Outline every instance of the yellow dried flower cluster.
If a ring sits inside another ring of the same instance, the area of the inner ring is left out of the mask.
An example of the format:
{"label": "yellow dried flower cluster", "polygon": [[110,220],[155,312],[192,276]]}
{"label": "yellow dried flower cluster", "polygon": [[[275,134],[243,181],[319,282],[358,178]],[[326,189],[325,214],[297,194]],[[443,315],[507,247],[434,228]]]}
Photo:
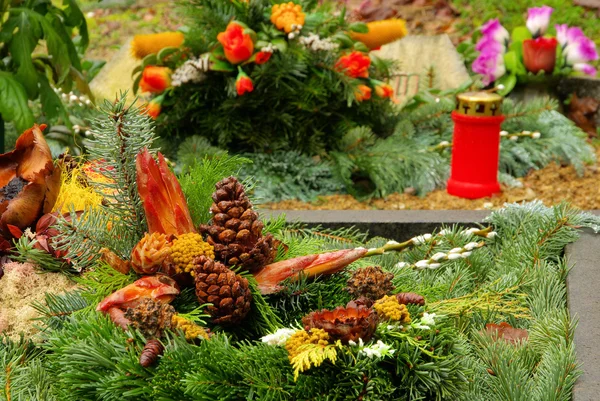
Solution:
{"label": "yellow dried flower cluster", "polygon": [[197,233],[187,233],[180,236],[172,242],[171,249],[171,259],[175,266],[176,273],[188,272],[194,277],[193,264],[194,259],[199,256],[206,256],[207,258],[214,259],[214,248],[209,244],[203,240],[201,235]]}
{"label": "yellow dried flower cluster", "polygon": [[293,358],[303,351],[298,349],[304,345],[308,344],[312,344],[319,345],[324,347],[328,345],[329,336],[328,333],[321,329],[314,328],[310,330],[310,333],[304,330],[300,330],[293,334],[287,341],[285,347],[288,352],[289,359],[291,362]]}
{"label": "yellow dried flower cluster", "polygon": [[291,25],[303,26],[305,22],[305,15],[302,11],[302,7],[300,5],[291,2],[287,3],[277,4],[273,5],[270,20],[279,30],[284,30],[287,34],[295,30]]}
{"label": "yellow dried flower cluster", "polygon": [[410,323],[411,321],[410,314],[405,305],[399,303],[395,296],[384,296],[384,297],[376,301],[373,307],[377,312],[379,316],[385,319],[393,321],[397,321],[401,323]]}
{"label": "yellow dried flower cluster", "polygon": [[186,340],[190,341],[195,339],[201,337],[205,339],[209,339],[208,334],[205,329],[189,320],[177,315],[173,315],[171,320],[171,324],[172,328],[182,330],[184,333]]}

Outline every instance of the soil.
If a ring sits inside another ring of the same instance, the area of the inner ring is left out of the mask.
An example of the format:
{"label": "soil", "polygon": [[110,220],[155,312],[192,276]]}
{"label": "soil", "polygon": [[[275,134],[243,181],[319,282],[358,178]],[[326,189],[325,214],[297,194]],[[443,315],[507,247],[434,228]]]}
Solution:
{"label": "soil", "polygon": [[[488,198],[483,198],[474,200],[464,199],[449,195],[444,189],[434,191],[422,197],[404,193],[400,194],[396,193],[382,199],[373,199],[362,202],[349,195],[334,195],[321,197],[312,203],[308,203],[294,200],[263,204],[262,208],[266,209],[289,210],[365,210],[372,209],[395,210],[452,210],[457,209],[476,210],[500,208],[505,203],[528,201],[539,199],[547,205],[555,204],[566,201],[577,207],[585,210],[600,209],[600,169],[598,164],[587,166],[584,175],[579,178],[573,166],[563,166],[553,163],[542,169],[533,171],[525,177],[518,180],[524,185],[520,188],[511,188],[503,187],[501,193]],[[600,160],[600,148],[597,148],[596,154]]]}

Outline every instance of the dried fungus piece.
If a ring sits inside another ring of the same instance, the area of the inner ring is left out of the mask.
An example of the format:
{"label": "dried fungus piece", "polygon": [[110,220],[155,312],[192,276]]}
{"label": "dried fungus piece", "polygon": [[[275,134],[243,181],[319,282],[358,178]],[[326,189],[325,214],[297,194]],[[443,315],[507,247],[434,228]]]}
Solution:
{"label": "dried fungus piece", "polygon": [[375,331],[378,322],[377,315],[373,309],[362,306],[358,306],[355,302],[351,301],[344,307],[338,307],[333,310],[324,309],[319,311],[312,312],[303,318],[302,322],[306,331],[313,329],[321,329],[327,332],[332,341],[340,340],[342,343],[346,344],[350,341],[358,342],[359,337],[365,342],[370,339]]}
{"label": "dried fungus piece", "polygon": [[61,178],[61,169],[54,166],[50,150],[42,134],[45,125],[35,125],[30,129],[24,132],[17,140],[13,151],[0,155],[0,233],[7,238],[13,238],[9,226],[23,230],[33,225],[43,214],[51,212],[59,193]]}
{"label": "dried fungus piece", "polygon": [[422,296],[418,294],[411,292],[401,292],[403,293],[399,293],[395,294],[396,300],[397,298],[398,303],[406,305],[411,304],[419,305],[421,306],[425,305],[425,298]]}
{"label": "dried fungus piece", "polygon": [[394,276],[392,273],[384,272],[380,266],[369,266],[362,268],[356,269],[347,283],[348,287],[346,289],[354,298],[358,298],[362,297],[373,300],[376,300],[390,293],[395,288],[391,281]]}
{"label": "dried fungus piece", "polygon": [[131,326],[137,329],[147,338],[160,338],[165,329],[171,329],[172,319],[175,314],[175,309],[170,304],[166,304],[150,298],[143,298],[139,304],[132,308],[127,308],[124,317],[129,320]]}

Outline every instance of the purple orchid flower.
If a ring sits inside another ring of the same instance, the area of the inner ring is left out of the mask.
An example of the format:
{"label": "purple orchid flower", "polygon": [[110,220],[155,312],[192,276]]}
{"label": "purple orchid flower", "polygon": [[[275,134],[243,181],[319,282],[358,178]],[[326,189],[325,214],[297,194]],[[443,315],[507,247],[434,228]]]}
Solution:
{"label": "purple orchid flower", "polygon": [[573,69],[576,71],[583,72],[583,73],[591,76],[595,76],[597,72],[596,68],[589,64],[585,63],[578,63],[573,65]]}
{"label": "purple orchid flower", "polygon": [[538,37],[543,35],[546,31],[548,27],[553,8],[548,6],[544,6],[540,7],[528,8],[528,16],[526,24],[527,27],[534,37]]}
{"label": "purple orchid flower", "polygon": [[507,72],[504,63],[504,55],[500,52],[492,50],[483,50],[473,63],[472,66],[473,71],[483,76],[482,81],[484,85],[488,85],[499,78]]}
{"label": "purple orchid flower", "polygon": [[568,43],[563,52],[568,65],[572,65],[589,62],[590,61],[597,60],[599,57],[596,47],[595,43],[590,39],[584,36],[581,36],[574,41],[569,43]]}
{"label": "purple orchid flower", "polygon": [[490,38],[499,43],[506,45],[510,37],[509,33],[500,23],[498,19],[492,19],[484,24],[480,29],[483,35],[483,38]]}

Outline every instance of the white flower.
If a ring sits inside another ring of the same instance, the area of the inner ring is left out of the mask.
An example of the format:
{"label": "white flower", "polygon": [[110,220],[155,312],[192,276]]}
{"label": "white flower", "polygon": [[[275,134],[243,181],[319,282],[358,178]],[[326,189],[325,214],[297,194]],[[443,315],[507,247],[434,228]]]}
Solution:
{"label": "white flower", "polygon": [[513,135],[509,137],[509,140],[513,141],[517,141],[518,139],[518,137],[514,135]]}
{"label": "white flower", "polygon": [[416,262],[415,266],[418,268],[426,268],[428,267],[430,263],[429,260],[421,260],[417,262]]}
{"label": "white flower", "polygon": [[472,254],[472,252],[463,252],[461,255],[462,258],[466,258]]}
{"label": "white flower", "polygon": [[491,239],[496,237],[497,236],[497,232],[493,231],[488,233],[487,232],[486,238]]}
{"label": "white flower", "polygon": [[468,251],[470,251],[480,246],[479,245],[477,242],[471,242],[467,244],[463,246],[463,248]]}
{"label": "white flower", "polygon": [[182,65],[174,71],[171,77],[172,85],[175,87],[180,86],[189,82],[198,83],[205,79],[206,77],[205,73],[209,70],[209,61],[207,56],[201,56],[201,57],[188,60]]}
{"label": "white flower", "polygon": [[443,236],[446,235],[450,234],[453,231],[451,230],[446,228],[441,230],[440,229],[439,235]]}
{"label": "white flower", "polygon": [[474,227],[467,229],[463,231],[462,230],[462,234],[469,236],[474,234],[475,232],[479,231],[479,229]]}
{"label": "white flower", "polygon": [[421,323],[429,326],[433,326],[435,325],[435,321],[434,319],[436,315],[436,313],[431,313],[424,312],[423,316],[421,319]]}
{"label": "white flower", "polygon": [[288,328],[282,328],[271,334],[265,336],[261,338],[261,341],[270,345],[277,346],[284,346],[287,341],[297,330],[292,329]]}
{"label": "white flower", "polygon": [[541,133],[536,131],[531,134],[531,137],[534,139],[539,139],[541,137]]}
{"label": "white flower", "polygon": [[463,252],[463,248],[459,247],[458,248],[454,248],[449,251],[448,253],[451,254],[461,253]]}
{"label": "white flower", "polygon": [[71,94],[69,98],[69,100],[74,102],[78,100],[78,97],[76,95],[72,94]]}
{"label": "white flower", "polygon": [[359,355],[363,355],[371,359],[376,358],[381,358],[385,356],[391,356],[395,351],[388,345],[384,343],[380,340],[378,340],[377,343],[364,347],[359,351]]}
{"label": "white flower", "polygon": [[418,322],[412,325],[413,328],[424,330],[429,330],[430,328],[430,326],[424,325]]}
{"label": "white flower", "polygon": [[500,132],[500,136],[505,137],[509,135],[508,131],[504,131],[504,130]]}
{"label": "white flower", "polygon": [[398,245],[399,243],[397,241],[391,240],[387,242],[386,245]]}
{"label": "white flower", "polygon": [[439,144],[439,146],[448,146],[450,143],[447,141],[441,141]]}
{"label": "white flower", "polygon": [[292,32],[288,34],[288,39],[293,40],[296,36],[297,35],[293,32]]}
{"label": "white flower", "polygon": [[445,258],[447,256],[446,253],[442,252],[439,252],[431,256],[431,259],[437,262],[438,261]]}
{"label": "white flower", "polygon": [[32,232],[30,228],[26,228],[22,234],[31,240],[35,239],[36,235],[36,233]]}
{"label": "white flower", "polygon": [[430,263],[428,267],[430,269],[436,269],[440,267],[441,265],[441,263]]}
{"label": "white flower", "polygon": [[424,243],[432,238],[432,235],[430,234],[425,234],[423,235],[415,237],[414,237],[410,240],[414,243],[412,244],[419,245],[424,244]]}

